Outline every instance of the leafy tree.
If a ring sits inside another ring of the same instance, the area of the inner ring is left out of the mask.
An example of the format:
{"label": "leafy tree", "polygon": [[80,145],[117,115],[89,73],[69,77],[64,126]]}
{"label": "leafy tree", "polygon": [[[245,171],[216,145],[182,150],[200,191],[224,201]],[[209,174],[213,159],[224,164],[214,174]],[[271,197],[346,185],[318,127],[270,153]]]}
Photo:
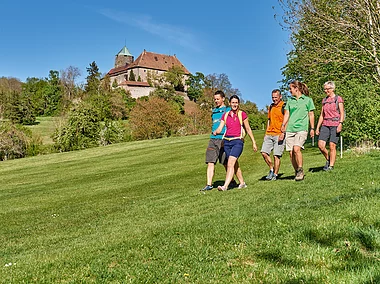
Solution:
{"label": "leafy tree", "polygon": [[33,136],[31,130],[24,127],[7,122],[2,122],[0,125],[0,160],[5,160],[12,159],[21,158],[38,154],[42,143],[41,139]]}
{"label": "leafy tree", "polygon": [[237,95],[241,98],[241,92],[237,89],[233,88],[228,76],[224,73],[220,74],[213,73],[206,76],[205,81],[206,87],[211,89],[215,91],[217,90],[221,90],[225,93],[227,98],[228,98],[233,95]]}
{"label": "leafy tree", "polygon": [[202,97],[204,88],[205,88],[205,78],[204,74],[200,72],[196,72],[195,76],[194,74],[193,76],[191,73],[186,81],[186,85],[188,86],[187,90],[187,94],[190,100],[196,102]]}
{"label": "leafy tree", "polygon": [[[373,134],[369,135],[364,129],[359,133],[357,127],[353,136],[344,130],[349,126],[360,125],[372,125],[379,114],[370,117],[363,115],[350,116],[357,113],[363,101],[369,106],[377,105],[379,98],[378,88],[380,81],[380,62],[378,53],[380,46],[380,20],[378,16],[380,12],[380,2],[375,0],[331,1],[304,0],[300,1],[290,0],[278,0],[284,9],[283,25],[291,31],[291,40],[294,48],[288,55],[288,64],[283,68],[284,80],[284,85],[288,85],[288,80],[297,79],[307,83],[316,104],[318,114],[321,108],[321,102],[324,95],[322,88],[323,83],[329,80],[335,81],[337,88],[336,92],[339,93],[340,88],[344,89],[346,93],[341,93],[342,97],[352,99],[356,103],[352,103],[345,99],[345,106],[347,114],[347,118],[342,135],[348,138],[353,143],[368,139],[375,143],[379,140]],[[355,89],[361,89],[366,98],[361,96],[355,97],[351,96],[354,90],[349,90],[344,86],[355,86]],[[357,97],[362,98],[358,104]]]}
{"label": "leafy tree", "polygon": [[49,116],[56,115],[61,106],[62,100],[62,93],[59,75],[59,73],[60,72],[51,70],[50,69],[48,81],[47,79],[48,84],[45,88],[44,94],[45,108],[43,112],[43,114]]}
{"label": "leafy tree", "polygon": [[62,108],[64,109],[68,108],[75,99],[80,96],[80,89],[76,84],[75,82],[77,78],[81,76],[81,72],[80,72],[79,68],[71,66],[70,66],[64,70],[61,70],[60,75],[61,75],[60,80],[61,85],[63,94],[62,95],[62,104],[63,104]]}
{"label": "leafy tree", "polygon": [[101,121],[99,112],[90,105],[86,103],[82,103],[70,111],[66,120],[62,121],[61,125],[58,126],[53,136],[53,140],[55,143],[55,147],[60,151],[69,151],[83,149],[98,146],[98,142],[100,137],[101,126],[100,121]]}
{"label": "leafy tree", "polygon": [[183,118],[173,106],[173,105],[161,98],[157,97],[150,97],[149,100],[138,100],[135,106],[130,113],[130,125],[132,129],[132,135],[136,140],[161,138],[177,134],[183,125]]}
{"label": "leafy tree", "polygon": [[99,71],[99,69],[95,61],[94,61],[89,65],[91,66],[86,68],[88,75],[86,78],[87,81],[85,87],[85,92],[89,95],[95,95],[99,94],[99,90],[100,84],[101,74]]}
{"label": "leafy tree", "polygon": [[11,103],[11,97],[16,93],[21,93],[22,89],[22,82],[18,79],[10,77],[0,77],[0,118],[6,117],[7,116],[9,112],[9,108],[12,104]]}
{"label": "leafy tree", "polygon": [[164,73],[165,81],[174,87],[175,91],[183,92],[184,90],[184,82],[183,84],[184,78],[184,73],[183,69],[179,66],[174,66],[170,68],[169,69],[168,71]]}
{"label": "leafy tree", "polygon": [[23,92],[21,93],[14,92],[10,98],[8,109],[8,118],[13,122],[11,123],[27,125],[34,124],[36,119],[35,112],[31,97]]}

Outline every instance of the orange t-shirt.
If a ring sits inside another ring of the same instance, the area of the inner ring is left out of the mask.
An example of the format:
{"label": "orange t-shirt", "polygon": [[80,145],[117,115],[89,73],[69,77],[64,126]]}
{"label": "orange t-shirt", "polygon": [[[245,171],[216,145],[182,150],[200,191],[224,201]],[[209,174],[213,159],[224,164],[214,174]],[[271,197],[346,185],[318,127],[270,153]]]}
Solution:
{"label": "orange t-shirt", "polygon": [[284,116],[282,112],[282,108],[285,102],[281,101],[276,105],[272,105],[272,109],[268,110],[268,114],[269,126],[267,127],[266,134],[275,136],[281,134],[281,127],[283,120]]}

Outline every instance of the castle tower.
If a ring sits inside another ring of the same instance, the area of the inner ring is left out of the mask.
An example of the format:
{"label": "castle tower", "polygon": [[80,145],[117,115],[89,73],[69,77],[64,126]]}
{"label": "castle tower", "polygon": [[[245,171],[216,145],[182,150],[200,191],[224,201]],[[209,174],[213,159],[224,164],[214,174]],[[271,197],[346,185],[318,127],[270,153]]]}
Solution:
{"label": "castle tower", "polygon": [[134,58],[132,54],[131,54],[126,46],[124,46],[115,57],[115,68],[120,67],[131,64],[134,60]]}

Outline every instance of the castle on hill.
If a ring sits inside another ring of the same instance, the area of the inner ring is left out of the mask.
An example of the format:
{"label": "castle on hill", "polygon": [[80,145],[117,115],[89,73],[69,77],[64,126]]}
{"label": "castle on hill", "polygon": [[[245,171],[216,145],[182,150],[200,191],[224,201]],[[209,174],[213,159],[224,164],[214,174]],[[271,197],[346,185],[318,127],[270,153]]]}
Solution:
{"label": "castle on hill", "polygon": [[133,98],[136,98],[144,96],[148,96],[151,91],[154,91],[154,87],[150,86],[147,80],[149,73],[159,76],[168,71],[171,67],[178,66],[184,71],[184,82],[190,73],[175,55],[167,55],[150,52],[144,50],[135,61],[133,56],[125,45],[118,54],[116,54],[114,67],[107,74],[110,78],[111,84],[116,84],[121,87],[130,92]]}

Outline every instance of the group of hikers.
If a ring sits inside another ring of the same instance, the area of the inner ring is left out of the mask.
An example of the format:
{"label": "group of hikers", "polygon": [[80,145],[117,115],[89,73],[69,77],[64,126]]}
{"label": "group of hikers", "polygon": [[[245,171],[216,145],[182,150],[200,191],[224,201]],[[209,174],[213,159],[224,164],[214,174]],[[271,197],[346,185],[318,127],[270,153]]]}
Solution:
{"label": "group of hikers", "polygon": [[[268,110],[268,120],[261,153],[265,162],[269,168],[269,172],[265,179],[271,182],[279,178],[280,160],[285,149],[290,152],[290,159],[295,172],[295,180],[300,181],[304,179],[303,160],[302,151],[308,135],[310,129],[310,137],[318,136],[318,146],[326,161],[323,171],[333,171],[336,158],[336,145],[339,141],[344,119],[344,110],[343,99],[335,94],[335,82],[327,81],[323,86],[326,96],[322,101],[322,108],[316,128],[314,130],[314,113],[315,107],[313,101],[309,96],[308,87],[303,82],[293,81],[289,85],[290,96],[285,104],[280,89],[272,90],[272,103]],[[218,191],[225,191],[234,187],[247,188],[238,160],[243,150],[245,133],[251,138],[254,153],[258,150],[255,139],[249,124],[247,114],[239,108],[240,98],[236,95],[232,95],[229,99],[229,106],[225,106],[225,94],[219,90],[214,93],[215,107],[212,111],[212,132],[206,152],[207,176],[207,184],[201,191],[212,190],[215,165],[218,161],[226,168],[226,176],[224,184],[218,186]],[[329,150],[325,147],[329,140]],[[273,150],[273,162],[270,156]],[[239,183],[234,180],[235,175]]]}

